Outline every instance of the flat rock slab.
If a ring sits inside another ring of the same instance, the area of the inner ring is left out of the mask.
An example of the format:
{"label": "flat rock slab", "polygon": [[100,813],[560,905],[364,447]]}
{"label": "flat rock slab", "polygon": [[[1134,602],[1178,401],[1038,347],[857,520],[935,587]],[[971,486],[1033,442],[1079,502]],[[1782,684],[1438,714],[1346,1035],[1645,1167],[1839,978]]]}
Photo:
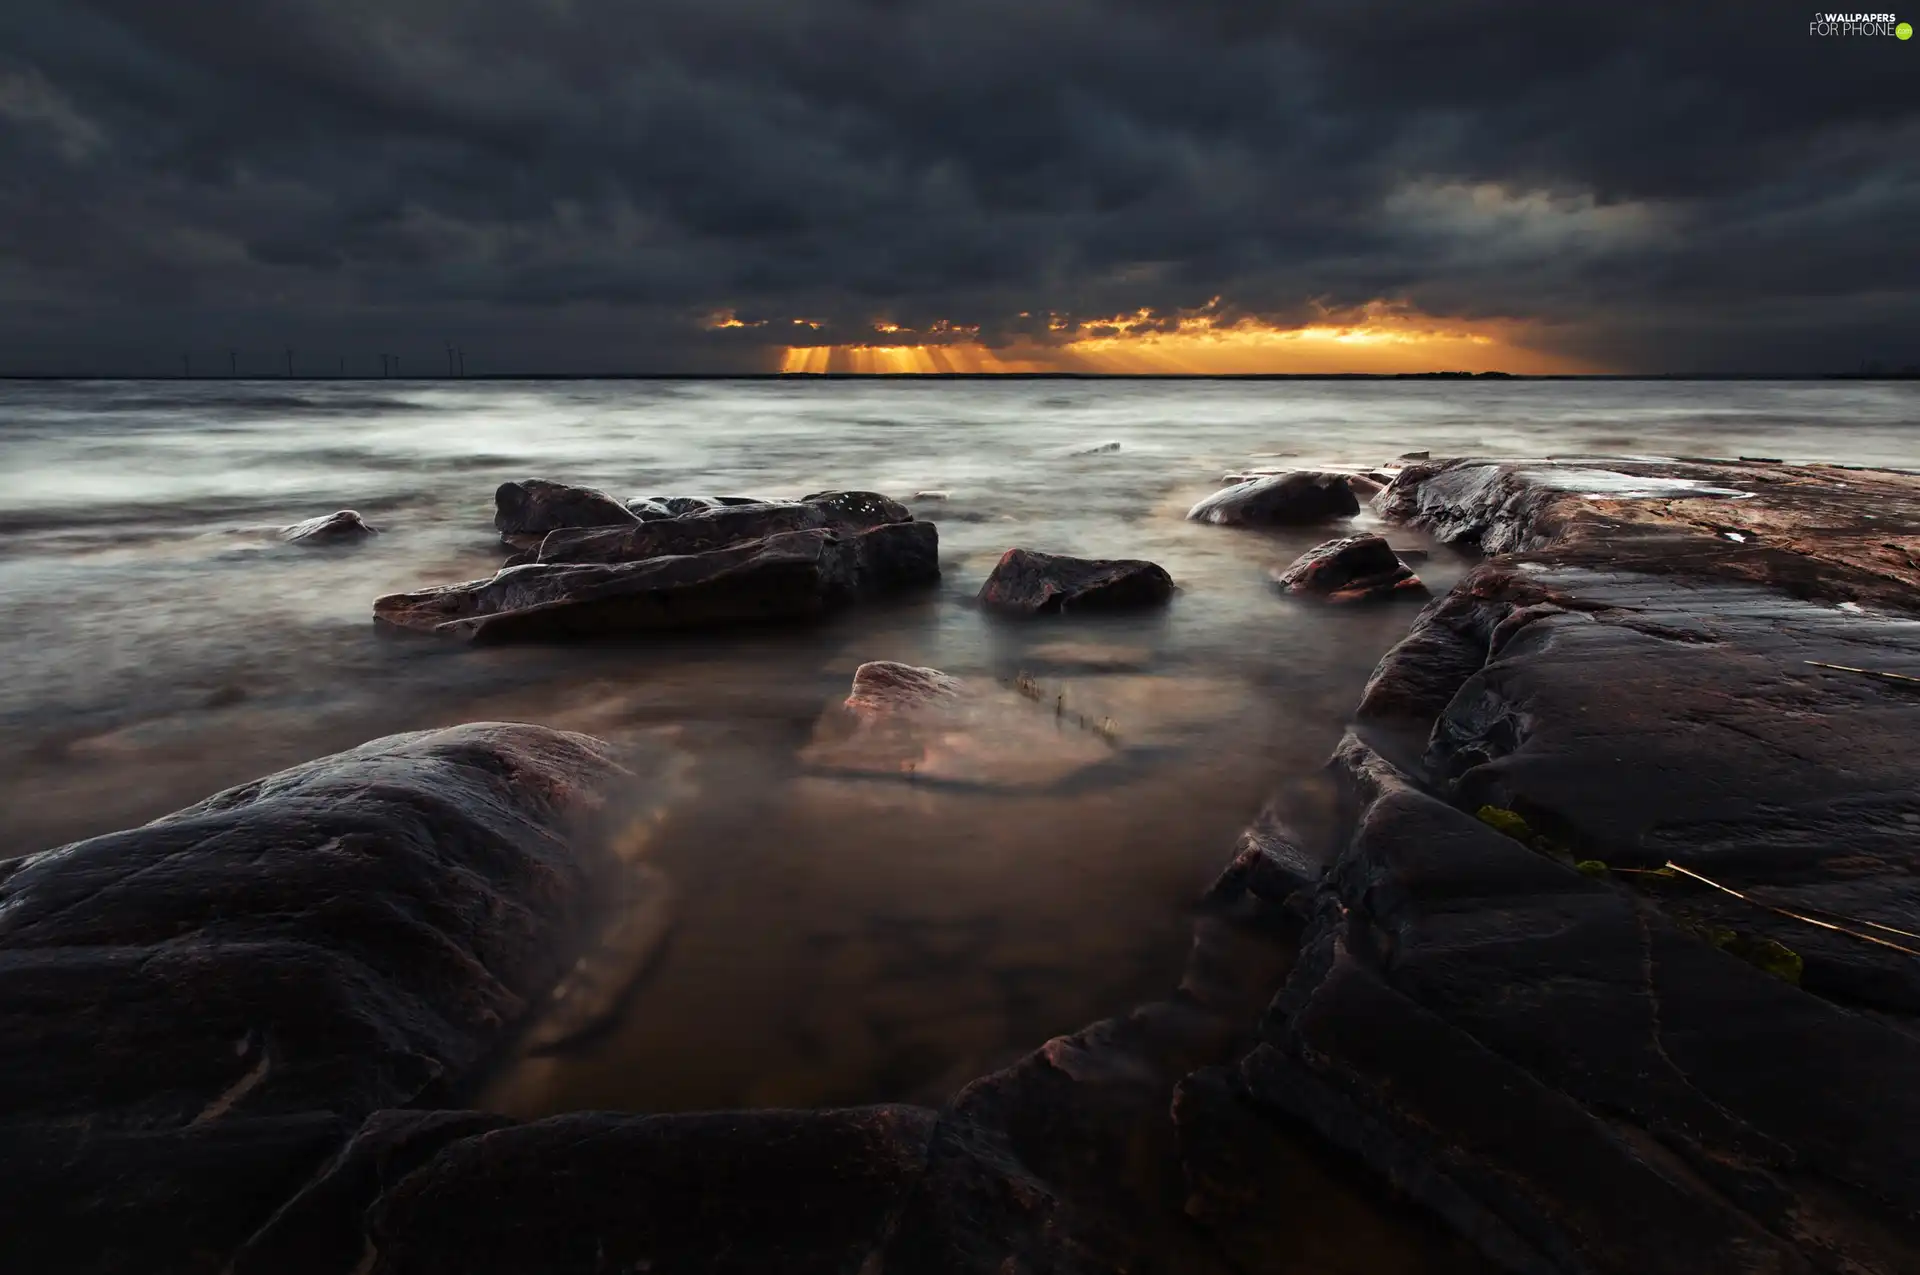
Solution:
{"label": "flat rock slab", "polygon": [[807,618],[847,603],[938,580],[937,532],[930,522],[884,524],[863,532],[796,531],[701,553],[608,564],[539,563],[506,568],[492,578],[380,598],[373,604],[376,619],[391,626],[482,643],[600,637],[617,634]]}
{"label": "flat rock slab", "polygon": [[1288,594],[1318,598],[1335,603],[1347,603],[1393,596],[1421,596],[1426,592],[1425,586],[1383,537],[1369,535],[1343,538],[1323,543],[1272,574],[1276,584]]}
{"label": "flat rock slab", "polygon": [[636,526],[561,530],[548,534],[530,560],[545,563],[625,563],[663,556],[702,553],[781,533],[827,528],[857,531],[914,520],[910,511],[886,497],[864,491],[819,494],[796,503],[700,507],[670,517],[644,522]]}
{"label": "flat rock slab", "polygon": [[1037,616],[1079,612],[1132,610],[1164,605],[1175,593],[1175,583],[1163,568],[1145,560],[1094,560],[1013,548],[1002,555],[977,597],[981,607],[1005,615]]}
{"label": "flat rock slab", "polygon": [[1543,554],[1556,564],[1749,582],[1804,598],[1913,609],[1920,605],[1920,474],[1760,463],[1581,459],[1564,463],[1465,459],[1408,466],[1374,503],[1384,517],[1426,530],[1444,543],[1477,546],[1492,554]]}
{"label": "flat rock slab", "polygon": [[1188,519],[1223,525],[1263,526],[1308,525],[1354,516],[1361,508],[1346,475],[1313,471],[1295,471],[1249,479],[1225,488],[1196,503],[1188,513]]}

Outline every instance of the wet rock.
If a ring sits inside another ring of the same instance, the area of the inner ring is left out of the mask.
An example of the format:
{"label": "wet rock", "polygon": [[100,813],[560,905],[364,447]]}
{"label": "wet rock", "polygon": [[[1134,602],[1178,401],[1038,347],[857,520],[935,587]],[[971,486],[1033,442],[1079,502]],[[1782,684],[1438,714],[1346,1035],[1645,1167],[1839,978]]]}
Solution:
{"label": "wet rock", "polygon": [[1546,554],[1556,563],[1669,576],[1696,576],[1752,583],[1801,598],[1920,610],[1920,476],[1888,471],[1846,471],[1843,479],[1828,467],[1724,462],[1653,462],[1621,459],[1560,464],[1465,459],[1405,468],[1377,504],[1383,516],[1425,530],[1443,542],[1477,547],[1489,553]]}
{"label": "wet rock", "polygon": [[279,535],[282,540],[291,543],[322,545],[358,542],[378,534],[378,529],[367,523],[357,511],[342,510],[332,514],[313,518],[281,529]]}
{"label": "wet rock", "polygon": [[864,664],[856,672],[850,697],[824,715],[798,758],[810,774],[838,779],[891,780],[966,789],[1033,789],[1057,784],[1113,759],[1115,746],[1093,724],[1087,725],[1028,680],[1011,687],[954,677],[937,670],[878,660]]}
{"label": "wet rock", "polygon": [[979,604],[1000,614],[1047,615],[1069,612],[1134,609],[1166,604],[1176,591],[1173,581],[1161,566],[1142,560],[1090,560],[1015,548],[1004,553],[980,591]]}
{"label": "wet rock", "polygon": [[951,493],[944,490],[923,490],[915,492],[912,498],[916,500],[933,501],[945,501],[950,499]]}
{"label": "wet rock", "polygon": [[1399,557],[1383,537],[1366,535],[1328,541],[1303,554],[1288,566],[1272,573],[1277,585],[1290,594],[1317,597],[1336,604],[1392,596],[1424,595],[1425,587],[1414,572]]}
{"label": "wet rock", "polygon": [[1197,503],[1188,513],[1187,519],[1225,525],[1308,525],[1356,515],[1360,505],[1344,475],[1311,471],[1296,471],[1258,478],[1222,489]]}
{"label": "wet rock", "polygon": [[938,579],[937,533],[930,522],[884,524],[866,531],[806,530],[776,535],[708,552],[610,564],[536,563],[508,568],[489,579],[380,598],[373,604],[376,618],[387,625],[482,643],[598,637],[614,634],[797,619]]}
{"label": "wet rock", "polygon": [[626,509],[642,522],[666,520],[676,517],[672,509],[660,499],[648,497],[631,499],[625,503]]}
{"label": "wet rock", "polygon": [[[100,1129],[81,1120],[0,1125],[0,1225],[9,1270],[28,1272],[85,1272],[89,1275],[223,1275],[228,1255],[325,1164],[352,1129],[352,1122],[330,1112],[316,1111],[296,1115],[225,1119],[197,1125],[159,1129]],[[352,1258],[345,1265],[284,1267],[334,1275],[352,1270]]]}
{"label": "wet rock", "polygon": [[1402,461],[1425,461],[1431,458],[1429,450],[1420,450],[1418,451],[1410,451],[1402,454],[1397,458]]}
{"label": "wet rock", "polygon": [[0,1119],[87,1119],[96,1127],[158,1128],[312,1110],[356,1113],[405,1102],[464,1073],[559,975],[588,899],[594,861],[565,838],[597,809],[600,790],[621,773],[595,741],[531,725],[479,724],[387,738],[238,787],[149,824],[5,863],[0,888],[0,1021],[8,1047],[0,1059]]}
{"label": "wet rock", "polygon": [[[1920,622],[1805,600],[1845,589],[1913,603],[1912,588],[1881,572],[1863,522],[1899,545],[1920,526],[1916,486],[1898,474],[1848,475],[1874,502],[1862,511],[1812,471],[1778,470],[1780,491],[1740,497],[1749,475],[1736,465],[1607,463],[1606,469],[1458,462],[1403,472],[1388,505],[1438,534],[1522,551],[1477,568],[1382,662],[1333,768],[1346,787],[1348,837],[1317,888],[1300,959],[1226,1091],[1264,1112],[1306,1126],[1410,1195],[1501,1269],[1538,1272],[1905,1271],[1920,1261],[1920,1101],[1895,1079],[1920,1064],[1920,957],[1911,952],[1920,801],[1920,700],[1894,680],[1823,669],[1827,664],[1920,676]],[[1789,548],[1770,558],[1720,544],[1729,509]]]}
{"label": "wet rock", "polygon": [[873,717],[906,709],[917,709],[930,704],[955,700],[963,693],[965,683],[938,670],[888,661],[871,661],[861,665],[855,672],[851,691],[844,704],[846,710],[859,717]]}
{"label": "wet rock", "polygon": [[720,509],[791,503],[744,496],[652,496],[634,499],[626,503],[629,510],[647,519],[657,517],[677,517]]}
{"label": "wet rock", "polygon": [[506,545],[521,550],[536,548],[548,532],[563,528],[579,528],[632,525],[639,517],[614,498],[599,490],[537,479],[503,483],[496,491],[495,525]]}
{"label": "wet rock", "polygon": [[366,1206],[366,1250],[374,1254],[370,1275],[522,1275],[531,1269],[558,1275],[592,1275],[611,1270],[695,1271],[749,1275],[771,1272],[829,1275],[875,1268],[875,1254],[886,1245],[900,1204],[923,1173],[935,1114],[923,1108],[886,1106],[829,1111],[759,1111],[700,1115],[572,1114],[450,1141]]}
{"label": "wet rock", "polygon": [[595,907],[598,814],[604,794],[627,776],[596,741],[536,726],[485,723],[386,738],[231,789],[149,824],[0,864],[0,1188],[0,1232],[21,1269],[93,1271],[220,1271],[233,1248],[308,1180],[366,1113],[445,1092],[494,1051],[571,959],[575,936]]}
{"label": "wet rock", "polygon": [[912,513],[900,504],[873,492],[822,493],[797,502],[704,508],[628,527],[556,531],[547,536],[529,561],[557,563],[612,563],[635,562],[661,556],[703,553],[782,533],[824,528],[857,531],[914,520]]}
{"label": "wet rock", "polygon": [[1121,449],[1121,443],[1117,441],[1107,441],[1090,445],[1075,450],[1072,454],[1078,456],[1085,456],[1118,453]]}
{"label": "wet rock", "polygon": [[1348,486],[1362,504],[1370,502],[1384,490],[1388,480],[1376,479],[1372,474],[1354,473],[1345,476]]}
{"label": "wet rock", "polygon": [[431,1273],[593,1275],[612,1270],[839,1273],[864,1270],[888,1240],[901,1202],[922,1173],[935,1113],[905,1105],[848,1109],[673,1115],[578,1114],[522,1124],[477,1112],[380,1112],[252,1238],[233,1263],[233,1275],[427,1275]]}

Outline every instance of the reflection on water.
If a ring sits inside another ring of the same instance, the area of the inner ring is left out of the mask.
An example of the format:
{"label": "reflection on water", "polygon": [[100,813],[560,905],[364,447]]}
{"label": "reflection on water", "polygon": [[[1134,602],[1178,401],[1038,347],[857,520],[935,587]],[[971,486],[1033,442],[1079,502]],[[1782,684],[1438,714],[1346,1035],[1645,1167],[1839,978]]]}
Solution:
{"label": "reflection on water", "polygon": [[[528,719],[595,733],[632,749],[635,865],[672,881],[672,931],[608,1032],[501,1074],[486,1100],[515,1113],[598,1106],[649,1109],[930,1098],[1044,1039],[1168,990],[1188,941],[1186,910],[1264,799],[1288,781],[1299,818],[1316,817],[1315,774],[1376,659],[1405,629],[1413,607],[1323,611],[1277,597],[1264,574],[1322,537],[1187,525],[1180,514],[1231,468],[1324,460],[1372,464],[1409,449],[1547,454],[1592,450],[1788,456],[1905,464],[1920,395],[1906,385],[1275,383],[821,383],[327,384],[12,386],[0,391],[0,853],[19,853],[143,821],[232,783],[385,733],[483,718]],[[375,635],[368,604],[381,593],[489,573],[501,557],[490,533],[492,487],[528,475],[592,482],[620,494],[797,494],[836,486],[948,494],[915,507],[941,527],[944,582],[936,592],[796,630],[560,648],[469,650]],[[995,623],[966,604],[1000,550],[1013,546],[1160,561],[1183,588],[1166,614],[1126,620]],[[832,713],[858,664],[874,658],[937,666],[991,691],[980,714],[897,758],[839,735]],[[277,544],[270,528],[350,505],[384,529],[377,541],[336,552]],[[1441,554],[1420,572],[1443,588],[1463,565]]]}

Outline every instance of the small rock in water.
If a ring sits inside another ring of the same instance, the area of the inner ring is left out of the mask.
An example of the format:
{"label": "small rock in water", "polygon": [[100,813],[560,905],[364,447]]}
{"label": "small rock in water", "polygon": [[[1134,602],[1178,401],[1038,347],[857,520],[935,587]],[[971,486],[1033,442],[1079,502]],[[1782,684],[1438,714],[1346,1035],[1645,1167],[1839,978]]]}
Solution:
{"label": "small rock in water", "polygon": [[1164,605],[1174,594],[1175,584],[1164,568],[1145,560],[1091,560],[1015,548],[1004,553],[977,597],[982,606],[999,612],[1026,615],[1056,614],[1066,611],[1130,609]]}
{"label": "small rock in water", "polygon": [[924,490],[915,492],[912,498],[916,500],[943,501],[950,499],[950,492],[943,490]]}
{"label": "small rock in water", "polygon": [[845,708],[858,717],[869,718],[907,707],[916,707],[939,701],[956,699],[962,692],[964,685],[961,680],[938,670],[891,661],[870,661],[859,666],[854,675],[851,692],[844,703]]}
{"label": "small rock in water", "polygon": [[1071,454],[1082,456],[1115,453],[1121,451],[1121,444],[1117,441],[1107,441],[1078,449]]}
{"label": "small rock in water", "polygon": [[357,511],[342,510],[332,514],[309,519],[282,529],[279,534],[282,540],[290,543],[313,544],[329,544],[357,542],[378,534],[378,529],[367,523]]}
{"label": "small rock in water", "polygon": [[1425,593],[1424,585],[1381,536],[1364,535],[1329,541],[1305,553],[1286,568],[1273,572],[1273,580],[1288,593],[1320,597],[1330,602],[1342,603],[1411,592]]}
{"label": "small rock in water", "polygon": [[1430,459],[1430,451],[1426,450],[1403,452],[1398,459],[1403,460],[1411,460],[1422,461]]}
{"label": "small rock in water", "polygon": [[609,495],[598,490],[539,479],[530,479],[518,482],[505,482],[497,489],[495,525],[503,541],[515,549],[535,549],[547,533],[556,529],[628,525],[641,521],[640,517]]}
{"label": "small rock in water", "polygon": [[1360,505],[1345,475],[1313,471],[1296,471],[1285,474],[1259,478],[1220,490],[1197,503],[1188,513],[1187,519],[1225,525],[1304,525],[1357,515]]}

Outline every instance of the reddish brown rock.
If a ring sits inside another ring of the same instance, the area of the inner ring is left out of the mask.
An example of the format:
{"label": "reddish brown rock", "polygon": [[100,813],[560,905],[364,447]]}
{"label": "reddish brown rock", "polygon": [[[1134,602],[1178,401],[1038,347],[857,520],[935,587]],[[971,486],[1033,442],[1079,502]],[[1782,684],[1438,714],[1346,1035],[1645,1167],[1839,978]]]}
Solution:
{"label": "reddish brown rock", "polygon": [[1424,596],[1425,586],[1382,537],[1369,535],[1329,541],[1307,552],[1285,568],[1273,571],[1274,583],[1290,594],[1321,598],[1332,603],[1345,603],[1394,596]]}
{"label": "reddish brown rock", "polygon": [[957,699],[963,692],[964,682],[938,670],[889,661],[871,661],[856,668],[850,693],[844,703],[846,710],[859,717],[872,717]]}

